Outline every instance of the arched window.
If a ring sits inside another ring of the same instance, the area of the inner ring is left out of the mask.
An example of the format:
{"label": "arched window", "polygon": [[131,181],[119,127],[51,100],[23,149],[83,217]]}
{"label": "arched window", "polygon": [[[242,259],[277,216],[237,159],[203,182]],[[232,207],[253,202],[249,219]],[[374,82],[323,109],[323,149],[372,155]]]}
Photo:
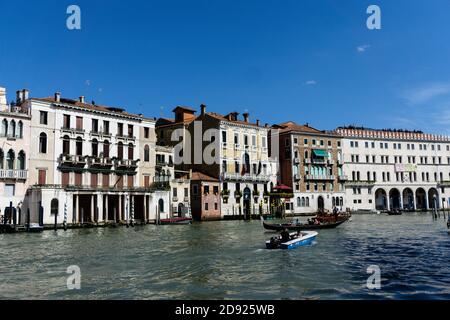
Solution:
{"label": "arched window", "polygon": [[303,207],[307,206],[306,205],[305,197],[302,197],[301,202],[301,206]]}
{"label": "arched window", "polygon": [[335,197],[332,197],[332,207],[335,207],[336,205],[336,201]]}
{"label": "arched window", "polygon": [[250,158],[247,152],[246,154],[245,152],[244,157],[244,173],[250,173]]}
{"label": "arched window", "polygon": [[2,136],[6,137],[8,133],[8,123],[7,119],[3,119],[2,123],[1,134]]}
{"label": "arched window", "polygon": [[307,159],[309,158],[309,154],[307,150],[305,150],[304,154],[304,158]]}
{"label": "arched window", "polygon": [[309,197],[306,197],[306,207],[309,207],[310,206]]}
{"label": "arched window", "polygon": [[14,170],[14,165],[15,155],[13,150],[12,149],[8,151],[7,156],[7,170]]}
{"label": "arched window", "polygon": [[59,202],[57,198],[53,198],[55,199],[52,199],[51,204],[51,215],[58,215]]}
{"label": "arched window", "polygon": [[98,140],[94,139],[92,141],[92,156],[94,157],[98,157]]}
{"label": "arched window", "polygon": [[76,142],[76,155],[78,156],[82,156],[83,154],[83,141],[81,137],[77,137]]}
{"label": "arched window", "polygon": [[341,197],[340,200],[340,206],[343,207],[343,197]]}
{"label": "arched window", "polygon": [[109,141],[105,140],[103,143],[103,156],[104,158],[108,158],[111,156],[109,155],[110,149],[110,145]]}
{"label": "arched window", "polygon": [[150,149],[148,145],[145,145],[144,150],[144,162],[149,162],[150,160]]}
{"label": "arched window", "polygon": [[134,156],[134,147],[132,143],[131,142],[128,146],[128,158],[129,160],[133,160]]}
{"label": "arched window", "polygon": [[124,159],[123,158],[123,143],[121,142],[118,143],[117,152],[117,158],[120,160]]}
{"label": "arched window", "polygon": [[63,154],[66,155],[70,154],[70,140],[69,135],[68,137],[67,135],[63,137]]}
{"label": "arched window", "polygon": [[18,169],[21,170],[25,170],[26,166],[26,160],[25,153],[22,149],[19,153],[18,158]]}
{"label": "arched window", "polygon": [[4,169],[4,153],[2,149],[0,149],[0,169]]}
{"label": "arched window", "polygon": [[19,121],[17,130],[16,135],[16,137],[21,139],[22,137],[23,139],[23,122],[21,121]]}
{"label": "arched window", "polygon": [[163,213],[164,211],[164,201],[163,199],[159,199],[158,206],[159,204],[159,209],[160,213]]}
{"label": "arched window", "polygon": [[8,135],[10,137],[15,137],[16,133],[16,124],[14,120],[11,120],[10,125],[10,131]]}
{"label": "arched window", "polygon": [[301,198],[299,197],[297,197],[297,207],[300,207],[301,205]]}
{"label": "arched window", "polygon": [[47,135],[45,133],[41,133],[39,139],[39,153],[44,154],[48,153],[47,152]]}

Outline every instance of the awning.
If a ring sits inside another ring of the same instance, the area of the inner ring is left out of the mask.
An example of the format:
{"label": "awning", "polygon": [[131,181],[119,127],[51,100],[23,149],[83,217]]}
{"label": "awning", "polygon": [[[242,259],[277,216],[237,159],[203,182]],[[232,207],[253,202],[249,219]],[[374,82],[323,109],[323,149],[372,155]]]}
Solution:
{"label": "awning", "polygon": [[324,150],[313,150],[314,154],[318,157],[326,157],[327,159],[328,155],[328,152]]}

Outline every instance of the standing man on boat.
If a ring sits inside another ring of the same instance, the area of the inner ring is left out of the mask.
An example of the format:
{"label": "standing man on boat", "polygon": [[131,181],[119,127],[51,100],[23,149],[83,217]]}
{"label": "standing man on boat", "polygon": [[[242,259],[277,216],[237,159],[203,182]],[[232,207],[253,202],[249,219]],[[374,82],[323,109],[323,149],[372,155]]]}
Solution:
{"label": "standing man on boat", "polygon": [[281,239],[282,243],[284,243],[290,241],[290,235],[287,228],[285,228],[281,233]]}

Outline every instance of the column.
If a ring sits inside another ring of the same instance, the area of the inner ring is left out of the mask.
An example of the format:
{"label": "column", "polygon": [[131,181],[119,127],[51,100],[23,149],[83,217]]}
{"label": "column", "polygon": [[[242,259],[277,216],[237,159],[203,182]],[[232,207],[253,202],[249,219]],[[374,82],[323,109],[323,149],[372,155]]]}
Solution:
{"label": "column", "polygon": [[390,210],[390,199],[388,194],[386,194],[386,202],[387,210]]}
{"label": "column", "polygon": [[94,218],[95,211],[94,204],[95,204],[94,197],[97,195],[93,194],[91,196],[91,219],[90,217],[91,221],[89,222],[93,223],[95,219]]}
{"label": "column", "polygon": [[429,206],[428,192],[426,190],[425,192],[425,210],[428,210]]}
{"label": "column", "polygon": [[79,218],[79,197],[78,195],[74,195],[75,199],[75,213],[74,215],[75,221],[73,221],[73,223],[77,223],[77,218]]}
{"label": "column", "polygon": [[97,222],[98,222],[102,219],[103,215],[103,196],[101,194],[97,194],[97,203],[98,211]]}
{"label": "column", "polygon": [[403,193],[401,192],[399,196],[399,206],[402,211],[403,208]]}
{"label": "column", "polygon": [[116,215],[116,222],[120,221],[120,220],[122,217],[122,195],[119,195],[119,203],[118,214],[118,218]]}
{"label": "column", "polygon": [[145,224],[148,220],[147,204],[147,195],[144,195],[144,222]]}
{"label": "column", "polygon": [[107,194],[103,197],[105,197],[105,207],[104,218],[105,222],[107,222],[109,217],[108,216],[109,211],[108,200],[108,196]]}

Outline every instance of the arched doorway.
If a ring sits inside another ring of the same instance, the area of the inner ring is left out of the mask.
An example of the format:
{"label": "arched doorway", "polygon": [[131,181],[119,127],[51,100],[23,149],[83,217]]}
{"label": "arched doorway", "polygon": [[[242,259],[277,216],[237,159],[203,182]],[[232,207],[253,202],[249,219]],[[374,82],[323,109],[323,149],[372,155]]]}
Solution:
{"label": "arched doorway", "polygon": [[433,209],[435,209],[433,208],[439,209],[439,196],[438,191],[434,188],[430,188],[428,192],[428,208]]}
{"label": "arched doorway", "polygon": [[325,208],[324,202],[324,198],[321,196],[319,196],[317,202],[318,200],[318,210],[319,212],[323,212]]}
{"label": "arched doorway", "polygon": [[398,189],[394,188],[395,189],[391,189],[389,193],[389,197],[390,209],[392,210],[401,209],[401,200],[400,193]]}
{"label": "arched doorway", "polygon": [[185,215],[185,207],[183,203],[179,203],[178,208],[178,217],[184,217]]}
{"label": "arched doorway", "polygon": [[377,189],[375,193],[375,200],[376,210],[387,210],[387,198],[386,191],[383,189]]}
{"label": "arched doorway", "polygon": [[416,190],[416,206],[417,210],[427,210],[426,195],[426,193],[424,189],[422,188],[420,188]]}
{"label": "arched doorway", "polygon": [[404,209],[409,210],[414,210],[414,195],[413,191],[409,188],[407,188],[403,190],[403,205]]}
{"label": "arched doorway", "polygon": [[243,196],[243,210],[244,218],[245,220],[250,219],[251,212],[250,211],[251,195],[251,191],[248,187],[244,189]]}

